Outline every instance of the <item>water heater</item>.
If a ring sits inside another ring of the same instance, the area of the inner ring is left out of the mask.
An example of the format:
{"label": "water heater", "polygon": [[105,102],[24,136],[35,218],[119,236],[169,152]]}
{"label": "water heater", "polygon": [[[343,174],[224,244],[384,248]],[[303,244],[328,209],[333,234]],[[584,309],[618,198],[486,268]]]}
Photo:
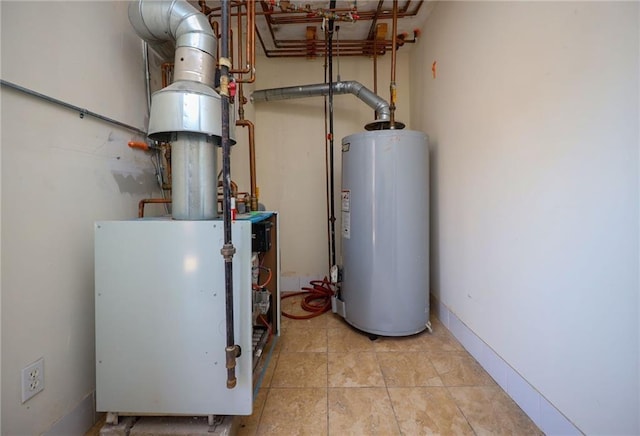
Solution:
{"label": "water heater", "polygon": [[380,130],[353,134],[342,139],[342,185],[341,200],[342,282],[340,293],[333,300],[333,311],[344,317],[346,321],[358,329],[374,335],[389,336],[405,336],[415,334],[429,327],[429,193],[427,136],[422,132],[406,130]]}

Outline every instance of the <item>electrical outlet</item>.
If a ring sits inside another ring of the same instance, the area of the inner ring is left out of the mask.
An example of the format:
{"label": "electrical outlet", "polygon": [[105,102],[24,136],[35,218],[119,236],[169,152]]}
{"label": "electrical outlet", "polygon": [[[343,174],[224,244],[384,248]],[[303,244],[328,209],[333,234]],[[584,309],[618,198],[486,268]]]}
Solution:
{"label": "electrical outlet", "polygon": [[22,369],[22,404],[44,389],[44,358],[41,358]]}

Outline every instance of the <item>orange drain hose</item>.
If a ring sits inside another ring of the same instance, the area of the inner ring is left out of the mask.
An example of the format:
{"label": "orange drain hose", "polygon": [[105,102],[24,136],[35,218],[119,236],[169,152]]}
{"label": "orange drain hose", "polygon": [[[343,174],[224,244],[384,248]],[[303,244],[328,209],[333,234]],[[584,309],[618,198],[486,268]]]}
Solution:
{"label": "orange drain hose", "polygon": [[314,280],[310,282],[312,288],[303,286],[302,291],[284,295],[281,300],[292,297],[301,295],[305,295],[301,302],[302,309],[310,313],[305,315],[297,315],[287,314],[284,310],[280,313],[287,318],[300,320],[313,318],[323,314],[331,309],[331,298],[334,294],[334,286],[326,277],[322,280]]}

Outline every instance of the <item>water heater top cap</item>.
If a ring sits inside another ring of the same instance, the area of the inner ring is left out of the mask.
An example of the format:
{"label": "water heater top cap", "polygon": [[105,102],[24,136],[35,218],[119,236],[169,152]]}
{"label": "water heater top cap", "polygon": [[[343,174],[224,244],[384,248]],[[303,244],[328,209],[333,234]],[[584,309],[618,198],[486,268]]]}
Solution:
{"label": "water heater top cap", "polygon": [[[391,126],[391,122],[387,120],[376,120],[372,122],[365,125],[365,129],[368,131],[383,130],[392,130]],[[395,121],[393,129],[400,130],[405,128],[405,124],[399,121]]]}

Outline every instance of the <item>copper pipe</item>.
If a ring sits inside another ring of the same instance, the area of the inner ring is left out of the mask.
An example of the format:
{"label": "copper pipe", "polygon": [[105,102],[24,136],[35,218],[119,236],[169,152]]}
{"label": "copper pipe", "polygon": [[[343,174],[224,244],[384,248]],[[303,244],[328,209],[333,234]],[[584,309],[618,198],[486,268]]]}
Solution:
{"label": "copper pipe", "polygon": [[[275,13],[266,13],[257,13],[257,15],[263,15],[270,18],[270,25],[297,24],[304,23],[323,22],[321,17],[309,17],[300,14],[284,18],[274,18]],[[366,12],[359,13],[358,21],[365,21],[372,20],[376,17],[376,12]],[[418,6],[415,11],[397,14],[399,18],[411,17],[416,15],[419,8]],[[387,14],[383,14],[377,19],[388,19]],[[340,21],[338,18],[336,21]]]}
{"label": "copper pipe", "polygon": [[[242,67],[243,62],[242,47],[243,43],[242,22],[242,14],[238,13],[237,18],[237,30],[238,36],[237,49],[238,53],[237,58],[238,64]],[[241,69],[240,71],[231,69],[231,74],[242,74]],[[238,89],[240,95],[242,92],[242,85],[238,83]],[[244,112],[242,107],[243,103],[240,103],[240,111]],[[238,12],[241,12],[241,6],[238,6]],[[245,118],[242,115],[240,118],[241,119]],[[247,19],[248,22],[248,16]],[[248,52],[247,55],[248,58]]]}
{"label": "copper pipe", "polygon": [[[256,15],[264,16],[270,18],[274,16],[291,16],[286,18],[280,17],[272,18],[271,24],[275,25],[286,24],[294,24],[314,22],[321,22],[322,18],[317,16],[307,17],[307,13],[297,12],[290,12],[272,11],[267,9],[262,11],[256,11]],[[416,16],[424,0],[419,0],[414,10],[410,11],[402,9],[399,12],[398,17],[400,18],[411,17]],[[371,11],[358,11],[358,21],[365,21],[372,20],[375,16],[375,12]],[[212,8],[212,12],[207,15],[217,18],[221,16],[215,12],[220,8]],[[232,13],[231,16],[235,17],[238,13]],[[381,16],[382,19],[390,19],[385,16]],[[339,18],[334,21],[341,21]]]}
{"label": "copper pipe", "polygon": [[[232,180],[230,182],[231,189],[231,193],[233,197],[236,197],[238,193],[238,187],[237,183]],[[217,188],[223,187],[223,181],[219,181],[217,186],[219,187]]]}
{"label": "copper pipe", "polygon": [[374,39],[373,62],[373,91],[376,95],[377,93],[377,45],[376,43],[377,39],[378,38]]}
{"label": "copper pipe", "polygon": [[393,0],[393,22],[392,35],[393,39],[392,50],[391,71],[390,96],[390,129],[395,129],[395,120],[396,98],[396,54],[397,48],[396,44],[397,38],[398,3],[398,0]]}
{"label": "copper pipe", "polygon": [[256,183],[256,168],[255,145],[255,126],[251,121],[247,120],[236,120],[236,126],[248,127],[249,143],[249,150],[250,172],[250,192],[251,210],[254,211],[258,210],[258,201]]}
{"label": "copper pipe", "polygon": [[[248,0],[245,4],[247,9],[246,14],[247,20],[246,29],[247,37],[246,52],[247,64],[245,68],[242,67],[242,56],[240,56],[241,44],[240,42],[238,43],[240,68],[230,70],[231,73],[240,75],[251,74],[249,79],[241,79],[237,80],[238,83],[253,83],[255,80],[255,28],[255,0]],[[238,4],[238,26],[239,40],[242,41],[242,28],[241,24],[243,15],[240,9],[242,5]]]}
{"label": "copper pipe", "polygon": [[216,37],[217,45],[216,49],[217,49],[216,53],[220,53],[220,38],[219,25],[217,21],[212,20],[211,16],[210,18],[209,16],[209,20],[213,30],[215,37]]}
{"label": "copper pipe", "polygon": [[[243,62],[242,49],[243,40],[242,29],[242,16],[238,13],[237,27],[238,25],[238,48],[237,46],[238,54],[238,62],[241,66]],[[244,120],[244,105],[246,102],[244,95],[242,82],[237,83],[238,89],[238,114],[239,120]]]}
{"label": "copper pipe", "polygon": [[[269,9],[266,2],[261,1],[263,12],[257,12],[257,15],[264,15],[269,33],[276,49],[280,48],[288,42],[279,41],[275,36],[273,27],[280,24],[311,23],[321,22],[323,19],[316,17],[309,17],[304,14],[298,13],[280,13]],[[399,12],[396,6],[396,17],[399,18],[415,16],[425,2],[408,0]],[[383,11],[388,13],[379,14],[377,10],[375,11],[368,11],[358,12],[359,16],[358,20],[385,20],[391,18],[387,10]],[[256,31],[261,44],[267,57],[294,57],[289,55],[280,56],[282,53],[276,50],[267,49],[260,33],[259,28]],[[369,50],[364,51],[361,55],[371,56],[371,54]],[[347,46],[350,41],[343,41],[341,45]],[[298,57],[306,56],[306,44],[305,46],[305,54],[297,54]],[[416,4],[414,9],[409,11],[410,5]],[[385,47],[393,44],[384,42]],[[356,55],[356,53],[350,53],[347,55]],[[285,15],[285,17],[277,17],[280,15]],[[322,53],[318,50],[318,54]]]}
{"label": "copper pipe", "polygon": [[232,66],[233,64],[233,51],[234,41],[233,34],[233,30],[230,25],[229,28],[228,34],[229,42],[229,48],[230,46],[229,55],[229,59],[231,63]]}
{"label": "copper pipe", "polygon": [[[322,54],[326,51],[325,48],[318,45],[314,46],[310,45],[305,47],[291,47],[273,50],[268,50],[268,52],[279,53],[307,53],[309,49],[314,48],[316,54]],[[355,47],[349,47],[347,48],[341,47],[340,52],[341,55],[348,53],[356,53],[362,56],[368,56],[372,53],[372,49],[368,47],[364,46],[359,46]],[[385,54],[388,49],[386,48],[377,47],[379,55]],[[364,52],[365,49],[368,52]]]}
{"label": "copper pipe", "polygon": [[163,88],[169,85],[169,76],[174,64],[170,62],[166,62],[161,65],[162,85]]}
{"label": "copper pipe", "polygon": [[140,200],[139,205],[138,214],[138,218],[143,218],[144,216],[144,208],[146,204],[169,204],[171,203],[171,199],[158,198],[151,198],[147,199],[144,199]]}
{"label": "copper pipe", "polygon": [[207,6],[205,0],[201,0],[197,2],[199,4],[201,8],[201,12],[205,15],[208,15],[210,12],[211,14],[212,9]]}
{"label": "copper pipe", "polygon": [[247,42],[249,49],[249,56],[247,59],[247,66],[250,70],[250,78],[245,83],[255,83],[255,75],[256,53],[255,47],[256,43],[255,39],[256,33],[256,25],[255,21],[256,13],[256,9],[255,0],[248,0],[250,1],[249,5],[250,7],[247,13],[248,15],[247,20],[251,22],[251,24],[247,23],[248,29],[248,38]]}
{"label": "copper pipe", "polygon": [[[296,58],[307,57],[306,52],[288,53],[280,53],[277,51],[271,52],[265,54],[267,58]],[[361,51],[357,52],[355,51],[348,53],[341,53],[341,57],[362,57],[363,55]],[[322,53],[317,53],[316,56],[324,55],[323,51]]]}
{"label": "copper pipe", "polygon": [[[246,101],[243,90],[243,82],[239,81],[238,86],[239,118],[236,122],[236,126],[247,127],[248,131],[250,171],[250,210],[254,211],[258,210],[258,202],[256,184],[255,144],[255,125],[250,121],[244,119],[244,105]],[[242,33],[242,17],[238,13],[238,61],[241,66],[243,62],[242,47],[243,42]],[[251,12],[248,7],[247,16],[247,25],[249,25]],[[255,80],[255,75],[252,68],[252,76],[250,80]],[[248,4],[255,6],[255,2],[250,0]],[[247,46],[256,41],[251,42],[247,41]],[[251,52],[247,52],[247,56],[252,56]],[[255,31],[255,26],[252,22],[252,26]],[[250,33],[249,28],[246,32]],[[255,55],[255,49],[252,54]],[[247,39],[251,39],[249,35]],[[238,10],[241,8],[238,5]]]}
{"label": "copper pipe", "polygon": [[[284,48],[289,48],[292,46],[300,46],[308,44],[310,41],[318,45],[322,44],[326,45],[324,41],[319,39],[310,40],[304,39],[297,39],[295,40],[277,40],[277,43]],[[373,46],[374,42],[373,40],[342,40],[339,42],[341,48],[347,46]],[[377,42],[384,42],[390,48],[393,40],[380,40]],[[339,44],[336,42],[335,42],[331,45],[336,46]]]}
{"label": "copper pipe", "polygon": [[[280,53],[293,52],[305,52],[312,48],[316,50],[316,52],[324,52],[326,48],[319,44],[310,44],[304,45],[289,46],[273,50],[267,50]],[[345,47],[341,46],[340,49],[340,53],[351,51],[359,51],[361,55],[367,55],[371,54],[373,47],[373,43],[370,44],[372,45],[366,44]],[[386,44],[376,45],[378,50],[379,54],[383,53],[392,48],[389,42],[388,47]],[[363,52],[363,50],[367,50],[367,52]]]}

